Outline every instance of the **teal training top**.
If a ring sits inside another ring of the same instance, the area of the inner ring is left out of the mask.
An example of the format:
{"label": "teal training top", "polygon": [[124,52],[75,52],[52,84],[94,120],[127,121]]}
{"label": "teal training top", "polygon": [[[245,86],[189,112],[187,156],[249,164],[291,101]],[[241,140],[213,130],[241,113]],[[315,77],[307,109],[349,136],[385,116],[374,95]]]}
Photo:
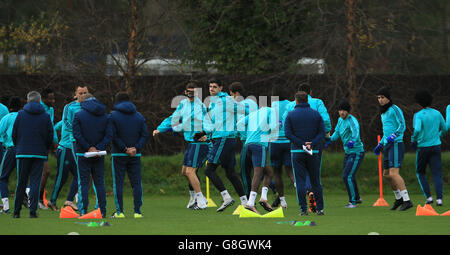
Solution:
{"label": "teal training top", "polygon": [[446,126],[447,130],[450,130],[450,105],[448,105],[446,109]]}
{"label": "teal training top", "polygon": [[194,142],[193,138],[195,133],[201,132],[204,128],[204,120],[207,114],[206,106],[196,97],[192,103],[189,99],[182,100],[174,112],[161,123],[157,128],[160,132],[167,132],[171,127],[174,132],[178,132],[183,133],[185,140],[189,142]]}
{"label": "teal training top", "polygon": [[254,111],[244,118],[243,118],[237,123],[239,130],[244,126],[248,125],[248,131],[241,131],[239,132],[246,132],[246,138],[245,144],[258,144],[267,147],[269,142],[278,136],[278,125],[275,111],[270,107],[261,107],[258,111]]}
{"label": "teal training top", "polygon": [[[363,152],[364,150],[363,144],[360,138],[360,127],[357,119],[352,115],[350,113],[346,119],[339,118],[336,126],[335,131],[331,137],[331,141],[335,141],[340,138],[343,144],[344,149],[345,153],[349,154]],[[353,140],[354,144],[353,148],[348,148],[347,143]]]}
{"label": "teal training top", "polygon": [[219,138],[235,138],[238,134],[238,130],[236,130],[236,122],[245,116],[245,109],[243,105],[236,102],[233,97],[224,92],[220,92],[217,96],[210,96],[210,104],[208,108],[208,112],[211,125],[207,124],[208,128],[205,130],[210,134],[212,139]]}
{"label": "teal training top", "polygon": [[7,107],[1,103],[0,104],[0,120],[6,115],[9,113],[8,107]]}
{"label": "teal training top", "polygon": [[[48,113],[50,116],[51,122],[53,126],[54,122],[54,108],[46,105],[41,99],[41,106],[42,104],[44,108],[46,113]],[[58,143],[58,139],[57,135],[55,131],[55,128],[54,131],[54,136],[53,141],[54,143]]]}
{"label": "teal training top", "polygon": [[272,108],[274,109],[276,116],[277,121],[278,119],[278,129],[279,127],[278,137],[271,143],[290,143],[290,141],[285,135],[284,127],[284,123],[281,119],[285,114],[285,112],[287,117],[288,108],[289,104],[293,102],[288,100],[284,100],[282,101],[278,101],[272,102]]}
{"label": "teal training top", "polygon": [[[238,103],[242,104],[245,108],[245,116],[242,117],[244,117],[248,116],[250,113],[258,110],[258,106],[256,102],[252,99],[248,98],[239,102]],[[238,133],[242,142],[246,140],[246,132],[238,132]],[[247,124],[245,127],[245,130],[249,129],[248,128]],[[236,112],[236,117],[237,119],[238,115]],[[240,120],[236,121],[237,122]],[[237,129],[237,126],[236,127]]]}
{"label": "teal training top", "polygon": [[[312,98],[309,94],[308,96],[308,105],[309,103],[311,109],[318,111],[324,122],[325,133],[327,133],[331,131],[331,121],[329,115],[325,106],[322,100],[317,98]],[[284,123],[288,113],[294,109],[296,105],[296,101],[295,100],[291,102],[285,107],[287,107],[286,111],[283,116],[282,122]]]}
{"label": "teal training top", "polygon": [[413,122],[413,126],[414,130],[411,138],[411,142],[417,142],[417,147],[427,147],[439,145],[441,144],[440,136],[446,133],[446,126],[444,118],[440,112],[432,108],[427,107],[418,112],[414,114]]}
{"label": "teal training top", "polygon": [[0,122],[0,141],[3,145],[5,148],[14,147],[14,144],[12,138],[12,132],[14,124],[15,121],[18,113],[16,112],[11,112],[3,117]]}
{"label": "teal training top", "polygon": [[61,132],[61,138],[59,144],[61,146],[65,148],[72,149],[73,145],[73,143],[75,140],[72,133],[72,125],[74,117],[77,112],[81,110],[81,105],[78,101],[73,101],[65,106],[63,111],[62,122],[63,122]]}
{"label": "teal training top", "polygon": [[386,112],[381,114],[381,119],[383,130],[383,136],[380,142],[384,147],[387,143],[387,137],[393,134],[397,136],[393,142],[399,143],[397,142],[403,142],[403,135],[406,128],[404,116],[402,110],[397,106],[394,103]]}

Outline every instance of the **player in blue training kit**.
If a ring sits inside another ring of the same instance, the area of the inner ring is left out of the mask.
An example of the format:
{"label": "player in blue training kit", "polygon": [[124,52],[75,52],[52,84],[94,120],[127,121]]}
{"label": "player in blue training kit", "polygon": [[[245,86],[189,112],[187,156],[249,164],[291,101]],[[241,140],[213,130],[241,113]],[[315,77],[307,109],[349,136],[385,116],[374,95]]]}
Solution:
{"label": "player in blue training kit", "polygon": [[[322,158],[323,146],[325,140],[329,140],[331,128],[331,121],[325,105],[321,99],[317,98],[313,98],[311,95],[312,93],[310,84],[301,84],[298,89],[298,91],[302,91],[308,94],[308,103],[311,109],[315,110],[319,113],[322,118],[324,123],[325,137],[320,146],[318,146],[318,156],[320,163],[319,169],[321,173]],[[309,178],[307,174],[306,180],[306,184],[307,194],[309,201],[309,211],[313,213],[316,209],[316,203],[314,195],[311,191],[311,184]],[[296,105],[295,99],[294,101],[288,104],[286,111],[284,114],[283,119],[285,119],[288,113],[294,109]]]}
{"label": "player in blue training kit", "polygon": [[216,211],[221,212],[230,206],[234,204],[234,200],[225,187],[221,179],[216,173],[219,163],[225,170],[226,176],[232,184],[240,198],[242,204],[247,203],[247,198],[242,184],[240,178],[236,175],[235,170],[236,158],[235,160],[236,138],[237,136],[236,123],[242,116],[245,111],[241,104],[237,104],[235,100],[225,92],[223,92],[223,85],[218,81],[214,79],[209,81],[210,103],[208,109],[208,113],[210,121],[206,130],[201,131],[209,136],[213,144],[208,153],[208,160],[205,174],[219,191],[223,199],[223,203]]}
{"label": "player in blue training kit", "polygon": [[[229,87],[229,92],[231,96],[235,99],[236,103],[243,105],[243,108],[245,108],[245,113],[243,117],[247,117],[250,113],[258,110],[258,106],[255,100],[248,98],[244,99],[244,88],[241,82],[233,82]],[[251,159],[246,153],[242,146],[240,157],[240,172],[241,178],[245,192],[247,197],[250,195],[252,178],[251,174],[253,169],[252,162],[251,164]],[[243,145],[244,145],[247,137],[247,133],[245,132],[239,132],[239,137]],[[248,126],[242,127],[247,131]],[[236,113],[235,118],[237,119],[238,115]]]}
{"label": "player in blue training kit", "polygon": [[[275,112],[271,107],[263,107],[258,110],[251,113],[247,116],[239,121],[237,126],[241,133],[246,133],[246,140],[242,150],[251,160],[253,168],[253,176],[251,186],[251,191],[247,202],[244,206],[245,208],[254,212],[259,213],[255,207],[255,202],[260,183],[264,173],[263,187],[259,204],[267,211],[271,211],[273,210],[267,199],[268,186],[272,177],[272,172],[269,167],[266,166],[268,145],[270,140],[271,140],[275,137],[274,133],[278,132],[278,125]],[[247,132],[245,129],[247,126]]]}
{"label": "player in blue training kit", "polygon": [[112,216],[118,218],[125,217],[123,207],[123,185],[126,172],[128,175],[133,192],[134,202],[134,218],[143,218],[141,210],[143,193],[142,192],[141,163],[141,152],[145,145],[149,137],[145,118],[137,111],[135,105],[131,102],[127,93],[123,92],[119,92],[115,97],[115,103],[113,111],[109,115],[110,123],[112,127],[113,136],[112,149],[112,161],[113,183],[116,207],[116,211]]}
{"label": "player in blue training kit", "polygon": [[275,101],[271,103],[271,106],[274,110],[278,120],[278,136],[272,140],[269,144],[269,166],[273,169],[274,175],[275,185],[278,191],[278,195],[275,200],[272,204],[272,207],[276,207],[280,204],[283,208],[287,208],[287,203],[284,194],[284,186],[282,178],[282,169],[284,165],[284,169],[292,183],[295,184],[292,168],[291,156],[290,147],[290,142],[285,135],[284,128],[283,120],[282,118],[287,111],[288,107],[292,102],[286,99],[282,94],[283,93],[280,89],[281,86],[278,85],[273,88],[272,93],[273,96],[278,96],[279,101]]}
{"label": "player in blue training kit", "polygon": [[9,103],[9,109],[11,112],[3,117],[0,122],[0,141],[4,148],[4,152],[1,158],[0,171],[0,193],[3,205],[3,208],[1,209],[1,213],[10,213],[9,204],[9,194],[8,187],[9,177],[14,168],[16,168],[16,149],[14,144],[12,140],[12,129],[18,113],[21,107],[21,101],[19,97],[15,96],[10,98]]}
{"label": "player in blue training kit", "polygon": [[13,126],[12,135],[12,139],[13,143],[16,147],[17,171],[18,179],[15,193],[14,210],[14,218],[19,218],[21,207],[25,194],[26,185],[30,180],[30,218],[37,218],[36,210],[38,206],[40,182],[41,182],[44,162],[48,157],[48,152],[53,141],[53,126],[49,115],[45,112],[44,107],[40,104],[41,96],[37,91],[28,92],[27,99],[27,103],[22,110],[18,112],[16,119]]}
{"label": "player in blue training kit", "polygon": [[362,203],[359,192],[356,180],[356,174],[364,158],[364,151],[363,144],[360,138],[360,127],[357,119],[349,113],[351,109],[349,102],[346,100],[342,100],[338,106],[339,116],[338,122],[335,128],[335,131],[331,137],[329,142],[325,143],[325,148],[332,142],[341,139],[344,146],[345,155],[344,158],[344,168],[342,177],[348,193],[349,202],[344,208],[355,208],[357,203]]}
{"label": "player in blue training kit", "polygon": [[392,102],[390,91],[389,87],[382,87],[377,93],[377,97],[380,107],[382,127],[383,127],[383,136],[380,142],[374,149],[374,154],[379,155],[383,150],[383,175],[388,181],[394,193],[396,199],[391,210],[395,210],[400,206],[400,210],[403,211],[413,207],[413,205],[408,194],[404,180],[399,174],[399,170],[401,167],[404,155],[404,150],[403,135],[406,128],[405,121],[402,110]]}
{"label": "player in blue training kit", "polygon": [[[0,120],[9,113],[8,107],[1,103],[0,104]],[[3,147],[1,141],[0,142],[0,157],[2,156],[3,152]]]}
{"label": "player in blue training kit", "polygon": [[92,157],[86,157],[85,152],[95,152],[104,151],[112,139],[112,127],[109,123],[106,113],[106,107],[90,94],[85,94],[81,103],[81,110],[75,114],[73,122],[73,136],[75,139],[75,147],[78,175],[78,207],[82,216],[87,213],[89,204],[88,197],[90,176],[92,175],[93,182],[97,192],[96,196],[103,219],[106,217],[106,195],[104,179],[104,156],[99,155]]}
{"label": "player in blue training kit", "polygon": [[195,210],[202,210],[207,208],[207,201],[202,192],[200,182],[198,176],[198,169],[204,165],[207,159],[207,155],[210,147],[210,142],[205,139],[200,141],[198,138],[194,138],[195,134],[202,131],[205,117],[207,117],[207,112],[206,107],[201,101],[196,94],[197,84],[194,82],[190,82],[186,85],[185,94],[185,98],[179,104],[173,114],[164,120],[153,132],[153,137],[161,133],[172,131],[174,134],[183,133],[183,136],[187,144],[182,166],[182,173],[187,179],[189,183],[190,199],[187,208]]}
{"label": "player in blue training kit", "polygon": [[73,136],[72,125],[75,114],[81,110],[81,105],[80,103],[83,98],[88,92],[87,86],[77,85],[74,96],[75,100],[65,105],[63,109],[62,118],[59,125],[61,125],[61,137],[56,151],[57,165],[57,172],[51,195],[47,205],[51,209],[54,211],[58,211],[58,207],[56,204],[57,199],[62,188],[66,182],[70,171],[73,178],[71,184],[66,200],[62,206],[71,206],[74,210],[78,210],[78,206],[73,202],[78,191],[78,175],[76,157],[77,159],[74,148],[74,142],[75,140]]}
{"label": "player in blue training kit", "polygon": [[426,203],[429,204],[433,203],[433,199],[426,176],[426,170],[428,164],[429,166],[433,177],[433,181],[436,193],[436,203],[438,206],[442,206],[443,192],[442,171],[441,150],[440,146],[441,142],[440,137],[444,135],[447,131],[445,121],[441,113],[438,111],[430,107],[433,98],[429,92],[422,89],[415,94],[415,101],[423,108],[418,112],[414,114],[413,125],[414,131],[412,137],[411,136],[412,147],[416,149],[416,174],[420,185],[426,199]]}
{"label": "player in blue training kit", "polygon": [[447,130],[450,130],[450,105],[448,105],[446,109],[446,126]]}
{"label": "player in blue training kit", "polygon": [[320,178],[320,166],[319,149],[325,136],[323,120],[319,113],[309,107],[307,94],[303,91],[298,91],[295,96],[297,105],[293,111],[289,112],[284,122],[284,126],[286,137],[290,140],[292,164],[294,172],[294,177],[296,184],[296,193],[302,216],[308,215],[308,207],[306,201],[306,180],[308,175],[311,183],[311,189],[314,194],[316,201],[316,211],[317,215],[324,215],[324,205],[322,189]]}

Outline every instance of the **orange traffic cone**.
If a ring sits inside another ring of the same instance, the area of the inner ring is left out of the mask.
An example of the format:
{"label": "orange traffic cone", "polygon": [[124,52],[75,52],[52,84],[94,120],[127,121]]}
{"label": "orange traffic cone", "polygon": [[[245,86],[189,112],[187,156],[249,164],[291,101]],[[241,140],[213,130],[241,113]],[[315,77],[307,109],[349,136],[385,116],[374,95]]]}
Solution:
{"label": "orange traffic cone", "polygon": [[372,205],[375,206],[389,206],[389,205],[385,200],[385,199],[381,197]]}
{"label": "orange traffic cone", "polygon": [[62,208],[66,210],[67,210],[73,213],[77,214],[79,213],[76,213],[74,209],[70,206],[66,206]]}
{"label": "orange traffic cone", "polygon": [[432,204],[425,204],[425,206],[423,208],[427,209],[437,214],[438,214],[431,205]]}
{"label": "orange traffic cone", "polygon": [[418,204],[416,212],[416,216],[436,216],[440,214],[437,214],[437,213],[427,209],[419,205]]}
{"label": "orange traffic cone", "polygon": [[444,213],[440,214],[440,216],[450,216],[450,210]]}
{"label": "orange traffic cone", "polygon": [[70,210],[66,207],[62,208],[61,207],[60,214],[60,218],[77,218],[80,216],[77,213],[72,210]]}
{"label": "orange traffic cone", "polygon": [[102,217],[100,209],[99,208],[95,210],[80,217],[79,219],[101,219]]}

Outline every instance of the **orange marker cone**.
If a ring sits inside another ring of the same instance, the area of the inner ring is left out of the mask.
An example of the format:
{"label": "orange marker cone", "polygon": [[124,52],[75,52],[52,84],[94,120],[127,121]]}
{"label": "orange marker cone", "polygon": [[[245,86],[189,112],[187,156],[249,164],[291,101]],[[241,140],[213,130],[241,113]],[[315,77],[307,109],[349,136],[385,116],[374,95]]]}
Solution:
{"label": "orange marker cone", "polygon": [[425,206],[423,208],[427,209],[437,214],[438,214],[431,205],[432,204],[425,204]]}
{"label": "orange marker cone", "polygon": [[80,216],[77,213],[72,210],[72,211],[66,208],[61,208],[60,213],[60,218],[77,218]]}
{"label": "orange marker cone", "polygon": [[74,209],[70,206],[66,206],[62,208],[66,210],[67,210],[73,213],[77,214]]}
{"label": "orange marker cone", "polygon": [[[381,152],[380,155],[378,157],[378,161],[379,179],[379,190],[380,196],[377,200],[373,205],[374,206],[389,206],[389,205],[383,197],[383,191],[382,172],[382,159]],[[379,144],[381,140],[381,136],[379,134],[377,137],[378,142]]]}
{"label": "orange marker cone", "polygon": [[450,216],[450,210],[444,213],[440,214],[440,216]]}
{"label": "orange marker cone", "polygon": [[101,219],[102,217],[100,209],[97,209],[80,217],[79,219]]}
{"label": "orange marker cone", "polygon": [[440,214],[437,214],[437,213],[420,206],[419,204],[416,211],[416,216],[436,216]]}

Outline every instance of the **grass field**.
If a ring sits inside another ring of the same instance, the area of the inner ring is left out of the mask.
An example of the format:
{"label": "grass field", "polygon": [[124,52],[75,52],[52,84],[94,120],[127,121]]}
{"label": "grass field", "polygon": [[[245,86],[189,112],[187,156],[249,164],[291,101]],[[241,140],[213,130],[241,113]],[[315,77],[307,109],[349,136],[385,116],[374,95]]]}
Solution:
{"label": "grass field", "polygon": [[[415,216],[415,207],[403,212],[397,211],[391,211],[386,207],[373,207],[372,204],[377,200],[378,196],[371,194],[363,194],[364,202],[356,208],[350,209],[343,208],[346,203],[346,194],[327,194],[325,198],[325,216],[318,216],[312,213],[308,216],[298,216],[299,211],[295,196],[287,196],[289,208],[284,211],[284,218],[240,218],[232,213],[237,206],[236,204],[221,213],[216,212],[217,208],[211,207],[203,211],[192,211],[186,208],[188,196],[145,196],[143,209],[144,219],[133,219],[132,200],[131,196],[125,199],[125,219],[99,219],[95,220],[59,219],[59,213],[48,210],[39,210],[39,219],[28,219],[28,210],[24,209],[20,219],[13,219],[11,215],[0,215],[1,235],[65,235],[71,232],[76,232],[82,235],[366,235],[371,232],[376,232],[382,235],[450,235],[450,216]],[[287,224],[276,224],[282,221],[294,221],[294,220],[303,222],[307,220],[313,221],[318,225],[313,227],[298,227]],[[93,222],[106,221],[112,225],[108,227],[89,227],[81,222]],[[113,197],[108,196],[108,216],[112,213],[114,206]],[[441,207],[434,207],[438,214],[450,210],[448,204]],[[417,195],[413,195],[412,200],[423,205],[423,198]],[[218,205],[220,201],[219,197],[212,198]],[[259,209],[262,214],[266,213],[260,206]],[[392,197],[385,199],[391,204]]]}
{"label": "grass field", "polygon": [[[38,210],[39,219],[29,219],[27,209],[22,209],[21,219],[13,219],[11,214],[0,214],[0,235],[66,235],[70,232],[76,232],[82,235],[366,235],[370,232],[376,232],[382,235],[450,235],[450,216],[415,216],[417,204],[423,205],[425,199],[416,178],[414,168],[414,153],[405,154],[404,166],[401,171],[415,207],[404,212],[391,211],[386,207],[372,207],[373,203],[379,198],[377,159],[368,152],[356,177],[364,203],[353,209],[345,209],[347,197],[341,177],[342,153],[326,153],[323,160],[322,179],[325,198],[325,216],[312,215],[304,217],[298,216],[299,209],[293,187],[286,187],[288,209],[284,211],[284,218],[241,218],[232,214],[237,204],[221,213],[216,213],[216,208],[212,207],[204,211],[192,211],[186,208],[188,197],[186,180],[180,173],[180,163],[183,155],[165,156],[151,156],[143,158],[143,171],[144,203],[142,209],[145,218],[139,219],[132,218],[133,206],[129,183],[125,182],[125,219],[102,219],[112,225],[108,227],[90,227],[80,222],[103,221],[97,220],[59,219],[59,213],[48,210]],[[444,207],[434,207],[439,214],[450,210],[450,203],[446,196],[450,191],[449,179],[450,153],[446,152],[443,156]],[[108,193],[107,216],[111,215],[115,209],[110,172],[107,158],[105,182]],[[286,224],[276,224],[281,221],[296,221],[313,221],[318,225],[314,227],[297,227]],[[392,206],[393,194],[385,182],[383,190],[386,201]],[[211,185],[211,198],[219,206],[222,200],[217,190]],[[47,184],[48,200],[55,174],[53,169]],[[58,201],[58,206],[63,203],[71,176]],[[223,178],[226,188],[232,186],[224,176],[223,171],[219,169],[218,173]],[[14,192],[15,172],[10,179],[10,191]],[[205,195],[204,174],[202,168],[199,173]],[[90,210],[92,210],[95,200],[91,189]],[[49,161],[52,170],[55,166],[55,159],[51,157]],[[238,200],[238,196],[231,190],[231,195]],[[269,200],[273,201],[273,196],[269,193]],[[433,195],[435,189],[430,182]],[[266,213],[259,207],[260,213]]]}

